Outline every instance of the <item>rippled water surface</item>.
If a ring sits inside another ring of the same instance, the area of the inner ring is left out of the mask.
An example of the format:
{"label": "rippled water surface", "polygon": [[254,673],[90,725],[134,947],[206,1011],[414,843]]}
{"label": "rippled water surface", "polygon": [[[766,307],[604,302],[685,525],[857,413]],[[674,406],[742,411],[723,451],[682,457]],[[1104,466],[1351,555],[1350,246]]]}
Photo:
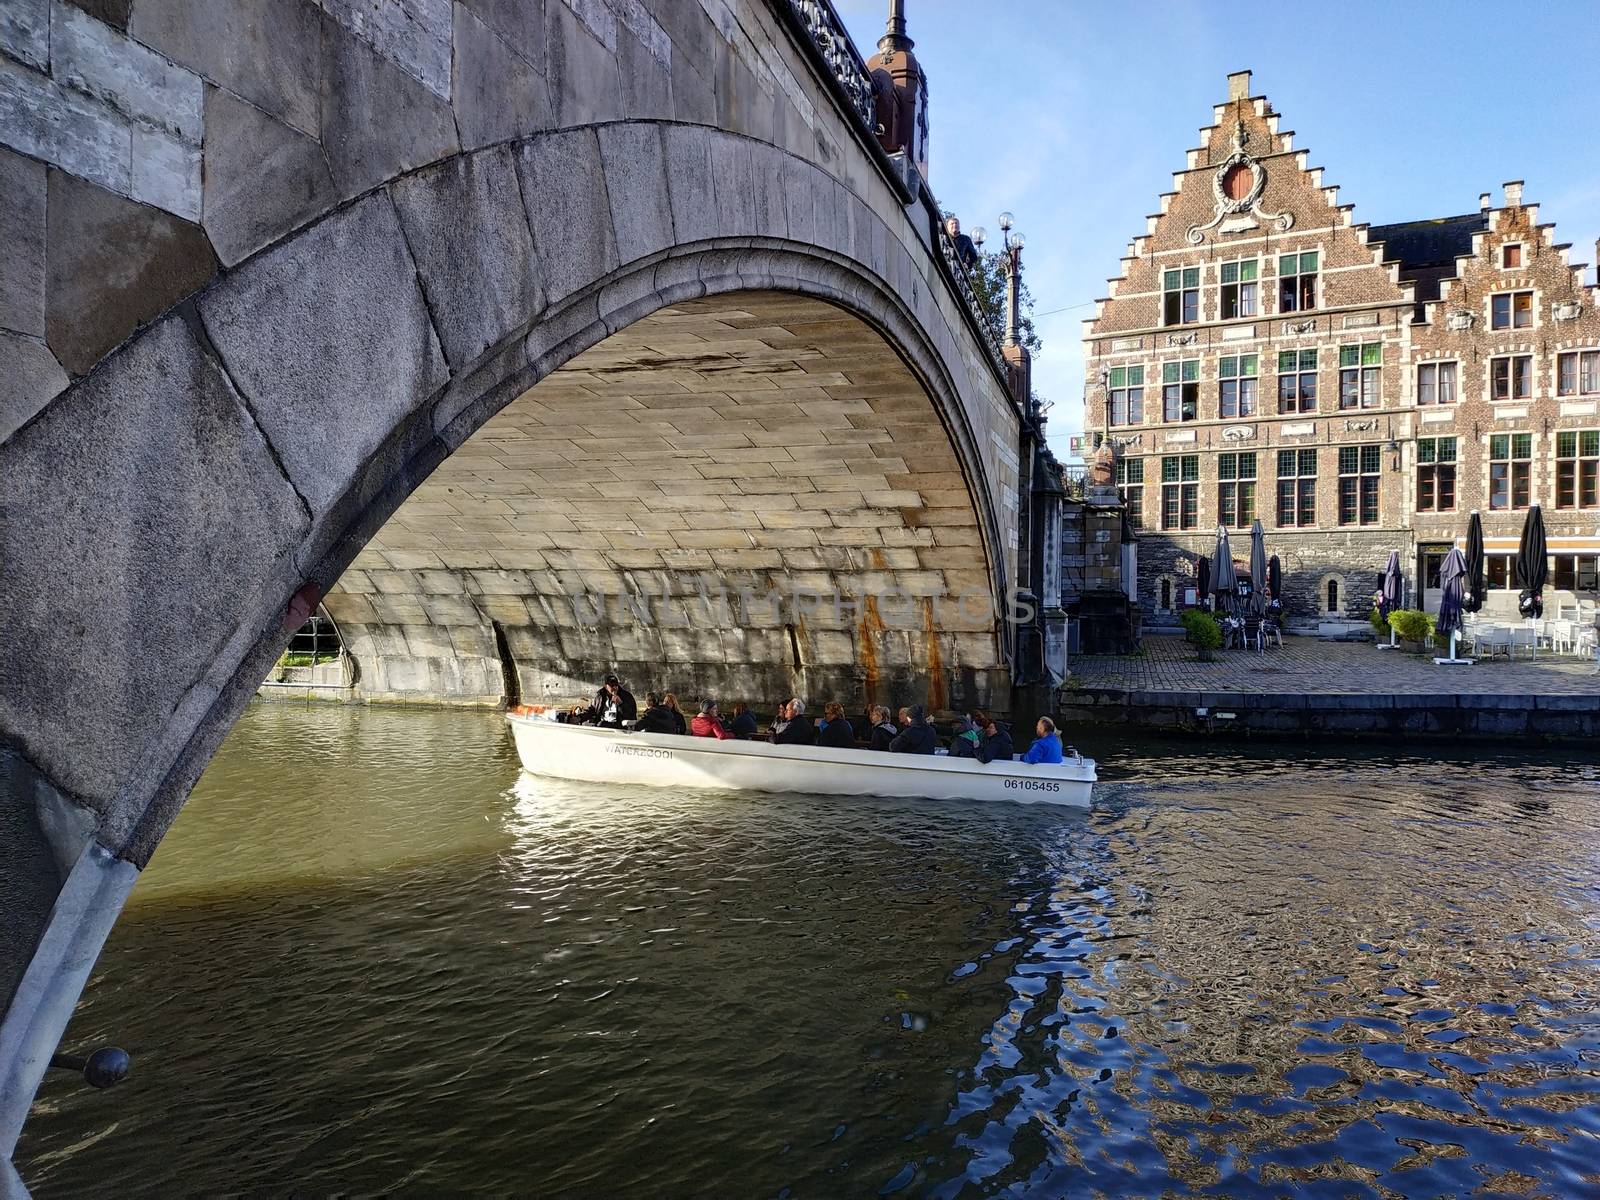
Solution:
{"label": "rippled water surface", "polygon": [[135,1057],[130,1081],[102,1094],[60,1077],[45,1085],[17,1156],[36,1195],[493,1191],[586,1196],[1600,1196],[1600,771],[1594,759],[1493,757],[1450,761],[1292,749],[1083,744],[1103,760],[1095,810],[610,790],[521,778],[502,723],[486,715],[256,706],[232,734],[139,885],[87,989],[67,1045],[123,1044]]}

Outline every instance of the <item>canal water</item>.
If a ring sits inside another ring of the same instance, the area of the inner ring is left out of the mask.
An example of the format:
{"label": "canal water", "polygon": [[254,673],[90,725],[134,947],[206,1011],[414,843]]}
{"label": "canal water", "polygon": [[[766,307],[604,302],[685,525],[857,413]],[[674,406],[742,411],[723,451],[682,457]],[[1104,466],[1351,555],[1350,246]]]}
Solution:
{"label": "canal water", "polygon": [[233,732],[139,885],[90,982],[66,1041],[74,1050],[114,1041],[133,1052],[131,1079],[103,1094],[58,1076],[43,1088],[16,1162],[39,1197],[90,1194],[514,1192],[547,1196],[1600,1196],[1600,770],[1595,759],[1474,755],[1447,758],[1162,744],[1084,745],[1104,762],[1096,810],[612,790],[521,778],[502,721],[482,714],[255,705]]}

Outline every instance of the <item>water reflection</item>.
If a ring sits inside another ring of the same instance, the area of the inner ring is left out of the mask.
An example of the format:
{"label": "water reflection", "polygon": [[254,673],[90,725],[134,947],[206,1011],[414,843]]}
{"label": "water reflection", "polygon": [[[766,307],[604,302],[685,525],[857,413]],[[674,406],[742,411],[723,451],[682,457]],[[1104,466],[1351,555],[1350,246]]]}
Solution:
{"label": "water reflection", "polygon": [[19,1164],[40,1196],[81,1192],[114,1174],[147,1195],[232,1189],[648,1195],[1392,1195],[1598,1195],[1600,1008],[1596,1004],[1599,772],[1589,760],[1429,762],[1133,746],[1109,759],[1100,805],[1090,816],[1041,808],[609,790],[520,778],[499,722],[467,714],[284,709],[253,709],[217,759],[118,926],[68,1037],[72,1045],[117,1039],[136,1053],[134,1080],[105,1096],[52,1080],[19,1149]]}

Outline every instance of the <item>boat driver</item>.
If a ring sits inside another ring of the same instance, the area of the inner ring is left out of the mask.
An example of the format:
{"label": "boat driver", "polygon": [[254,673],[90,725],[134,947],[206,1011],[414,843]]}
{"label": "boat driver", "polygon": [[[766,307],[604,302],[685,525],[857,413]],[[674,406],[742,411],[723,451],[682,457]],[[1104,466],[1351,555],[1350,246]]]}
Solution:
{"label": "boat driver", "polygon": [[626,723],[631,725],[637,718],[637,707],[634,697],[623,687],[615,674],[607,674],[593,702],[585,709],[576,710],[572,717],[575,723],[595,724],[603,728],[619,729]]}

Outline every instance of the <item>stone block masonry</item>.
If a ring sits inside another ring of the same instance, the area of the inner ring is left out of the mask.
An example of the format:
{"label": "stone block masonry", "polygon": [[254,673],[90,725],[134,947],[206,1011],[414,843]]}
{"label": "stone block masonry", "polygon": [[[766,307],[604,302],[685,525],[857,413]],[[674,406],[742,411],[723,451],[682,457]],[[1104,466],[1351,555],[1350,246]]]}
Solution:
{"label": "stone block masonry", "polygon": [[1074,660],[1071,686],[1057,694],[1061,719],[1085,727],[1080,745],[1116,731],[1220,737],[1277,737],[1301,740],[1380,737],[1400,741],[1503,741],[1590,746],[1600,733],[1600,694],[1591,660],[1545,655],[1532,661],[1482,663],[1467,669],[1435,666],[1432,656],[1380,651],[1370,644],[1343,644],[1292,636],[1263,655],[1252,652],[1222,652],[1212,663],[1197,662],[1194,650],[1181,637],[1145,636],[1142,657],[1083,656]]}
{"label": "stone block masonry", "polygon": [[[924,699],[902,689],[933,671],[949,704],[1004,703],[989,562],[960,465],[929,408],[883,341],[826,305],[772,293],[746,293],[665,308],[579,356],[501,411],[403,504],[326,599],[359,667],[357,698],[495,704],[506,700],[504,664],[524,701],[575,701],[612,665],[625,669],[634,684],[767,702],[779,692],[837,696],[853,706]],[[463,537],[483,539],[482,551],[457,561]],[[513,661],[500,664],[491,630],[498,628]],[[454,667],[409,662],[418,657],[459,656]]]}

